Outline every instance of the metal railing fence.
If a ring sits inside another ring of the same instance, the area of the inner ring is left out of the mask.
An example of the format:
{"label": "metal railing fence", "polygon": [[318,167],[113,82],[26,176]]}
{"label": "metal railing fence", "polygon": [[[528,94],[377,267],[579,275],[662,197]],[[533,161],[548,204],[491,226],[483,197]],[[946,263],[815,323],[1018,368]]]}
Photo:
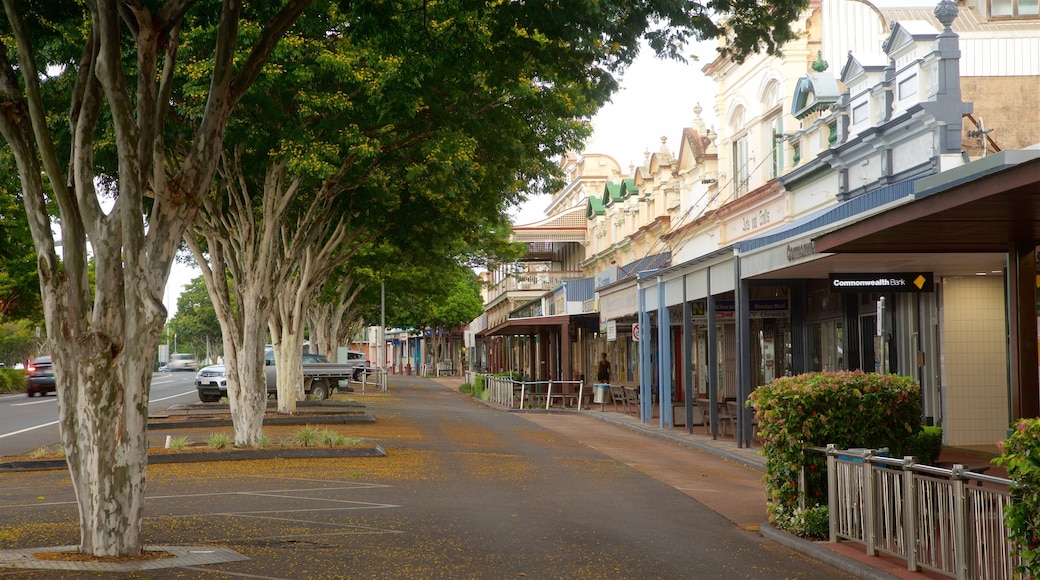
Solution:
{"label": "metal railing fence", "polygon": [[809,447],[811,451],[827,453],[828,512],[830,519],[830,541],[846,540],[864,544],[868,555],[874,556],[880,551],[905,560],[909,571],[917,571],[923,568],[959,579],[1013,579],[1015,568],[1023,562],[1013,551],[1004,522],[1004,511],[1010,501],[1009,480],[972,472],[960,464],[948,469],[915,463],[912,457],[898,459],[881,456],[878,450],[841,450],[830,444],[827,448]]}
{"label": "metal railing fence", "polygon": [[379,367],[367,367],[365,371],[360,374],[361,393],[365,393],[368,390],[376,390],[383,393],[387,392],[387,369]]}
{"label": "metal railing fence", "polygon": [[[543,408],[550,409],[554,401],[558,401],[565,405],[569,401],[573,400],[579,411],[590,392],[586,390],[584,382],[580,380],[568,381],[547,380],[543,381],[520,381],[507,377],[497,377],[493,375],[466,374],[466,381],[474,385],[477,376],[484,376],[484,388],[487,393],[489,401],[511,408],[524,409]],[[575,388],[568,390],[568,385]]]}

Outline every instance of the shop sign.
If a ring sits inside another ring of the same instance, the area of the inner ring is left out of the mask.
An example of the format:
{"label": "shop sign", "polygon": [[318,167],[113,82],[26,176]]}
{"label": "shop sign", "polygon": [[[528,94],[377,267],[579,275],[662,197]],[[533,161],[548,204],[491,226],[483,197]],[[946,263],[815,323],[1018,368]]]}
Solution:
{"label": "shop sign", "polygon": [[[749,300],[749,319],[786,318],[789,314],[789,301],[785,299],[776,299],[772,300]],[[715,300],[716,319],[733,319],[735,314],[735,300]],[[694,302],[694,316],[698,316],[698,311],[702,317],[705,311],[704,301]]]}
{"label": "shop sign", "polygon": [[617,323],[615,320],[607,321],[605,327],[600,332],[606,334],[607,339],[609,342],[613,342],[617,340]]}
{"label": "shop sign", "polygon": [[842,293],[864,293],[905,292],[909,293],[934,292],[933,272],[913,272],[911,273],[849,273],[833,274],[829,276],[831,291]]}

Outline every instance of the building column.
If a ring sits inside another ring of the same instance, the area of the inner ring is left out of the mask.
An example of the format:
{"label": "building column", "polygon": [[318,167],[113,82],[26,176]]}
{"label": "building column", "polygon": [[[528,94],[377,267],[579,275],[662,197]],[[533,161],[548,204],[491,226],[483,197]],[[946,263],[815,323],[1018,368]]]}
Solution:
{"label": "building column", "polygon": [[1031,242],[1015,242],[1009,250],[1008,270],[1011,376],[1010,417],[1012,421],[1024,418],[1040,418],[1040,373],[1038,369],[1037,310],[1037,284],[1036,245]]}

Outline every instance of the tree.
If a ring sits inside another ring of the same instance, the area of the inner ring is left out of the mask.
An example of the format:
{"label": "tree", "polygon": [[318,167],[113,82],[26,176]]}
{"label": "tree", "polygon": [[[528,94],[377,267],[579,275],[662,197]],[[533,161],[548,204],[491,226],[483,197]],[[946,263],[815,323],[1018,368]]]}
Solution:
{"label": "tree", "polygon": [[7,155],[0,155],[0,318],[23,318],[33,325],[42,324],[43,318],[39,281],[36,265],[36,256],[14,167],[13,158]]}
{"label": "tree", "polygon": [[[256,7],[266,24],[240,44],[239,20],[244,8],[238,0],[224,0],[212,23],[217,32],[206,103],[188,127],[194,145],[180,156],[166,149],[166,130],[175,86],[180,33],[192,8],[209,19],[215,3],[173,0],[153,11],[150,4],[101,0],[82,3],[32,3],[4,0],[3,42],[0,46],[0,130],[16,161],[26,213],[36,253],[47,332],[55,365],[61,437],[76,493],[80,525],[80,551],[99,556],[123,556],[140,554],[145,485],[147,400],[157,345],[167,315],[161,301],[176,247],[211,182],[228,117],[281,36],[310,2],[293,0]],[[49,198],[58,209],[62,249],[60,260],[51,226]],[[93,291],[88,284],[88,243],[95,257],[98,283]],[[115,204],[106,214],[98,196],[112,195]],[[16,63],[10,59],[10,49],[17,48]]]}
{"label": "tree", "polygon": [[[313,0],[212,0],[41,2],[3,0],[7,20],[0,23],[0,130],[16,161],[27,218],[37,256],[45,323],[55,366],[61,436],[77,498],[81,551],[99,556],[134,556],[140,552],[145,482],[147,401],[154,358],[166,317],[162,299],[177,245],[211,189],[228,121],[280,40]],[[379,49],[416,58],[382,60],[382,67],[400,67],[371,92],[372,116],[399,137],[429,127],[453,127],[439,143],[456,142],[450,150],[427,149],[411,159],[418,164],[440,163],[453,168],[467,187],[486,186],[485,175],[497,174],[526,185],[553,174],[551,159],[588,131],[583,121],[617,87],[612,75],[632,60],[640,37],[647,35],[654,49],[673,55],[690,35],[719,33],[707,6],[684,2],[585,1],[496,3],[483,6],[365,0],[346,4],[349,13],[325,5],[313,12],[328,37],[380,39]],[[731,16],[740,49],[790,37],[788,23],[805,4],[741,1],[712,5],[721,17]],[[194,29],[213,31],[207,66],[181,70],[182,33]],[[491,127],[519,138],[501,141],[478,163],[458,164],[450,155],[480,145],[467,137]],[[515,187],[484,189],[484,197],[464,197],[439,217],[476,213],[488,216],[487,206],[522,189]],[[57,253],[49,201],[56,207],[63,255]],[[96,258],[97,288],[88,284],[88,245]],[[552,135],[539,133],[553,116],[559,116]],[[100,195],[114,199],[110,211],[103,210]],[[365,153],[367,141],[358,141],[350,151]],[[409,201],[407,196],[387,200],[392,206]],[[373,54],[360,52],[357,63],[364,64]],[[414,166],[399,163],[396,170],[410,172]],[[427,112],[426,99],[438,104]]]}
{"label": "tree", "polygon": [[177,313],[170,321],[168,325],[170,332],[176,333],[178,346],[181,351],[198,353],[207,352],[207,347],[220,342],[221,334],[221,327],[216,315],[214,306],[208,294],[204,278],[200,276],[193,279],[189,284],[185,286],[177,301]]}

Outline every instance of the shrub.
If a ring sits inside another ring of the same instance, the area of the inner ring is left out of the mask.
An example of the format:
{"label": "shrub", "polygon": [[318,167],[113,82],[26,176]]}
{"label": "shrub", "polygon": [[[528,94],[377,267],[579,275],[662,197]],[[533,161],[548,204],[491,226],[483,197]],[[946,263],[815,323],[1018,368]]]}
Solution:
{"label": "shrub", "polygon": [[310,425],[307,425],[294,433],[292,440],[293,440],[295,444],[305,447],[315,446],[313,445],[320,440],[320,435],[317,429],[316,429]]}
{"label": "shrub", "polygon": [[474,385],[470,383],[465,383],[459,386],[459,392],[461,393],[468,394],[472,393],[474,389]]}
{"label": "shrub", "polygon": [[233,446],[234,442],[233,438],[226,433],[215,433],[210,435],[206,442],[211,447],[215,449],[224,449]]}
{"label": "shrub", "polygon": [[177,437],[175,438],[171,438],[169,442],[169,448],[175,450],[181,450],[188,446],[189,440],[187,437]]}
{"label": "shrub", "polygon": [[810,446],[823,447],[831,443],[840,448],[889,448],[891,456],[900,457],[908,453],[920,429],[921,408],[919,387],[908,377],[849,371],[804,374],[780,378],[755,390],[749,402],[757,411],[766,467],[767,508],[774,522],[779,509],[793,510],[799,503],[798,479],[801,468],[805,467],[805,504],[807,508],[826,504],[826,458],[823,454],[805,451]]}
{"label": "shrub", "polygon": [[25,391],[26,381],[24,370],[16,369],[0,369],[0,393],[10,393]]}
{"label": "shrub", "polygon": [[907,455],[911,455],[915,458],[915,462],[924,464],[933,465],[941,453],[942,445],[942,428],[934,426],[924,426],[920,432],[913,438],[907,451]]}
{"label": "shrub", "polygon": [[485,391],[485,377],[481,376],[477,376],[474,381],[472,392],[473,396],[478,398],[482,398]]}
{"label": "shrub", "polygon": [[774,523],[778,528],[800,537],[812,540],[824,540],[829,538],[829,514],[827,505],[820,505],[804,509],[779,505],[773,514]]}
{"label": "shrub", "polygon": [[1024,560],[1018,570],[1023,578],[1040,578],[1040,419],[1021,419],[1010,432],[1008,439],[999,443],[1001,455],[994,460],[996,464],[1004,466],[1010,480],[1011,503],[1005,510],[1005,522],[1009,530],[1009,537],[1017,554]]}

